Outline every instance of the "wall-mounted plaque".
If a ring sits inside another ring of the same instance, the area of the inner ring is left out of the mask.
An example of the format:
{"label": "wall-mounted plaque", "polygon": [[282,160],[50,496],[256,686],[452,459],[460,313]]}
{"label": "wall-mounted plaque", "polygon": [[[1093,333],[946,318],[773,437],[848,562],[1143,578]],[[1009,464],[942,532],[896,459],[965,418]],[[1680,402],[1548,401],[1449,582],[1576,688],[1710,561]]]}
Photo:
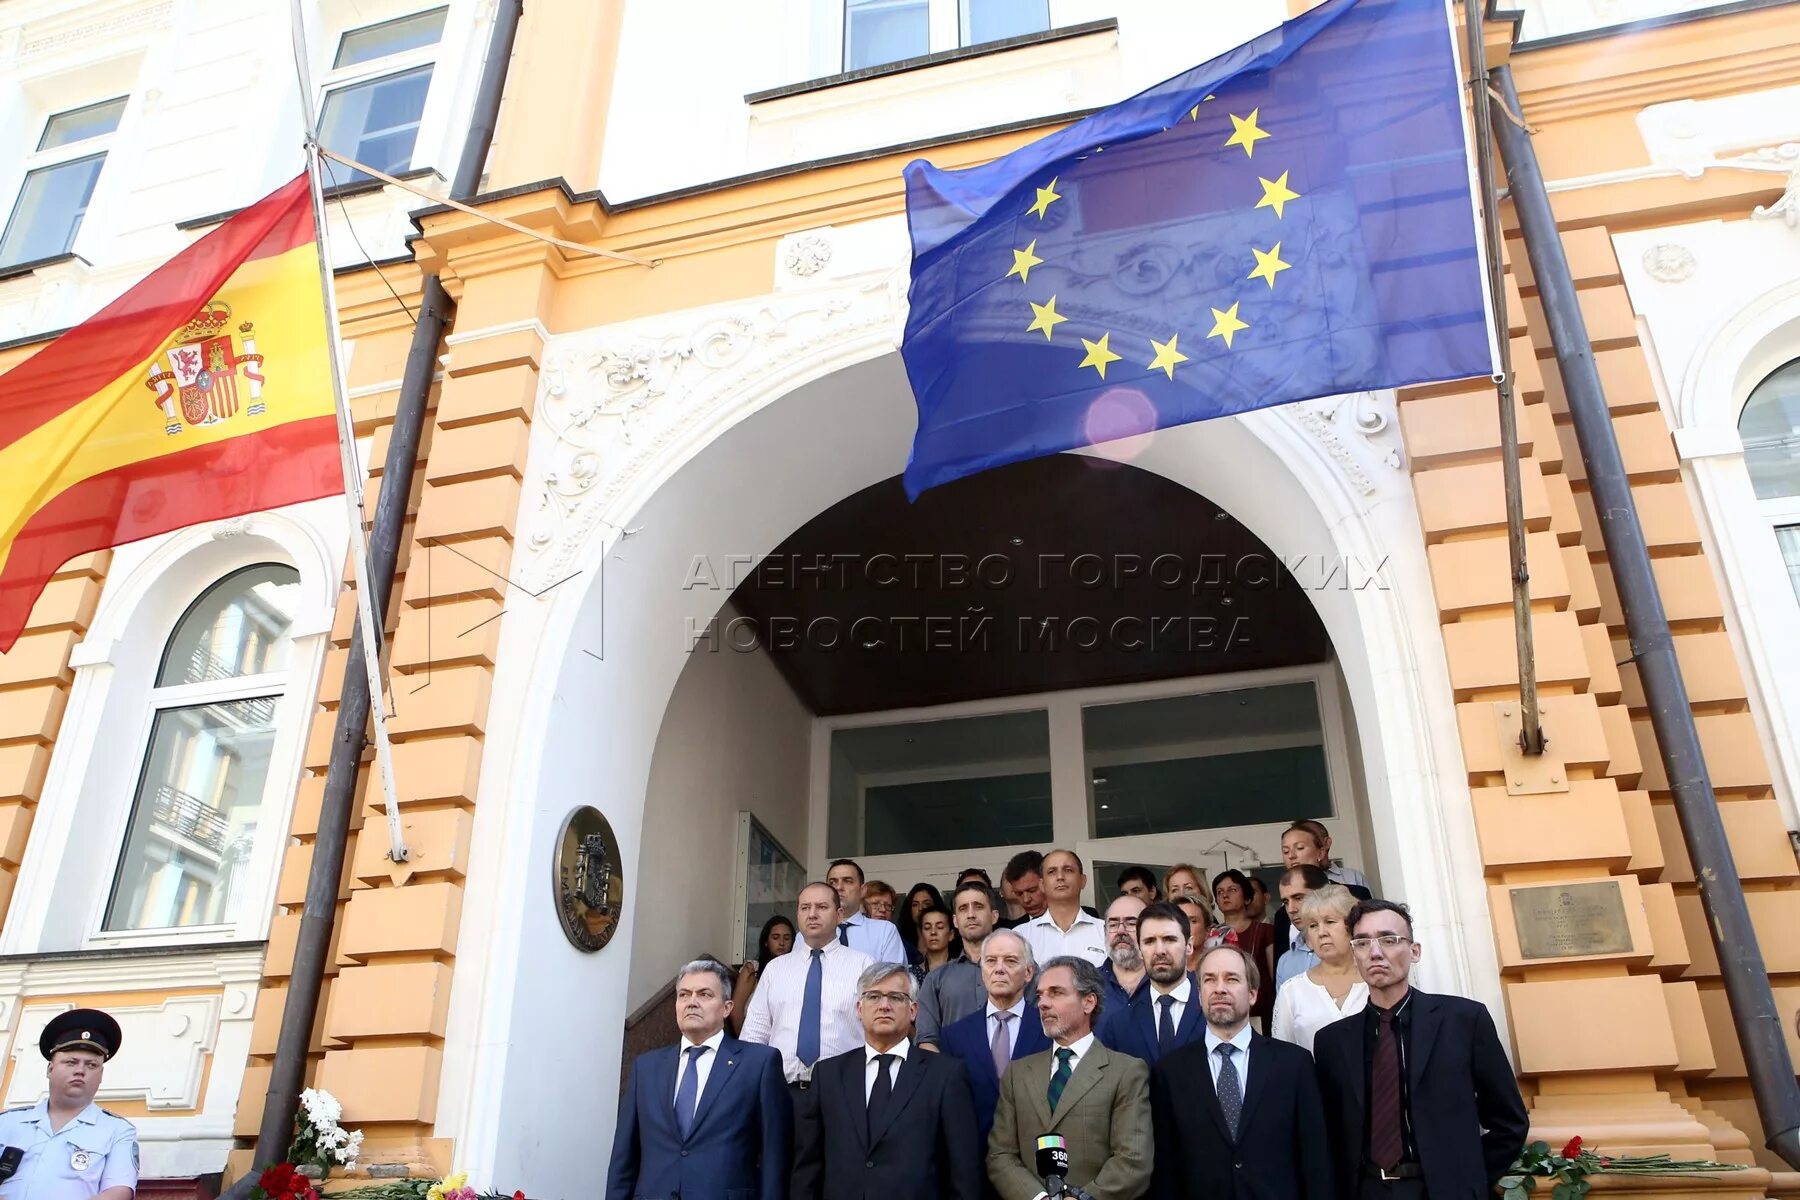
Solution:
{"label": "wall-mounted plaque", "polygon": [[622,908],[624,882],[616,838],[604,816],[590,805],[574,809],[563,824],[557,843],[553,869],[554,898],[559,921],[568,940],[581,951],[593,952],[605,947],[616,929]]}
{"label": "wall-mounted plaque", "polygon": [[1605,954],[1629,953],[1634,948],[1618,880],[1605,880],[1592,882],[1511,888],[1511,900],[1523,959],[1563,958]]}

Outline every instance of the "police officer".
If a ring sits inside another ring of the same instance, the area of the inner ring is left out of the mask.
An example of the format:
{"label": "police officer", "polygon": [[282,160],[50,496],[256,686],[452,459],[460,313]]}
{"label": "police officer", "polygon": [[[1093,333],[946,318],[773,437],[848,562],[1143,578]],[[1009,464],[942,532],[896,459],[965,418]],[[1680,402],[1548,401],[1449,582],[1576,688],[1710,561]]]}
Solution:
{"label": "police officer", "polygon": [[138,1151],[135,1128],[127,1121],[104,1110],[93,1102],[102,1080],[105,1062],[118,1052],[122,1039],[118,1023],[104,1012],[80,1008],[57,1015],[45,1028],[38,1044],[47,1061],[48,1094],[44,1101],[0,1112],[0,1155],[10,1160],[12,1148],[22,1152],[15,1172],[0,1187],[1,1200],[134,1200],[138,1177]]}

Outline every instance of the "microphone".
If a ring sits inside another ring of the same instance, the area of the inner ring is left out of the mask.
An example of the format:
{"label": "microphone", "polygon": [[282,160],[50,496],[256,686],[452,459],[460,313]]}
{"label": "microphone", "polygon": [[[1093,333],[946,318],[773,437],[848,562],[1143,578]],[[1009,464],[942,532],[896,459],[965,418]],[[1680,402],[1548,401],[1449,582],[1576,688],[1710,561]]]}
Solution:
{"label": "microphone", "polygon": [[1070,1161],[1065,1138],[1061,1135],[1047,1134],[1038,1136],[1036,1144],[1036,1172],[1043,1179],[1045,1191],[1050,1200],[1058,1200],[1066,1194],[1066,1177]]}
{"label": "microphone", "polygon": [[21,1164],[23,1155],[23,1148],[14,1146],[0,1147],[0,1184],[4,1183],[13,1177]]}

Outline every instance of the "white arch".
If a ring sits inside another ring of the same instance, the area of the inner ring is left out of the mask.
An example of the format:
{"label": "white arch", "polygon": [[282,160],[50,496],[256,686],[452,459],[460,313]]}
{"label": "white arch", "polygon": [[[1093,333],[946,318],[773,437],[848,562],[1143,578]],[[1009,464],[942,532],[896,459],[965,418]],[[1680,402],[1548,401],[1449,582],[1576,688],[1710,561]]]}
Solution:
{"label": "white arch", "polygon": [[1800,659],[1800,608],[1768,520],[1762,515],[1745,462],[1738,422],[1752,389],[1778,366],[1800,355],[1800,281],[1790,280],[1766,290],[1719,322],[1691,356],[1674,398],[1674,432],[1677,450],[1699,499],[1698,514],[1707,550],[1721,577],[1729,633],[1748,671],[1750,708],[1773,769],[1775,790],[1789,828],[1800,825],[1800,679],[1795,678],[1790,665]]}
{"label": "white arch", "polygon": [[[897,305],[880,320],[850,320],[833,335],[776,345],[767,364],[739,355],[710,377],[660,393],[677,411],[640,431],[631,452],[581,426],[570,460],[541,438],[533,446],[533,477],[596,480],[605,466],[613,481],[603,517],[575,502],[552,514],[556,530],[584,521],[599,530],[548,574],[577,577],[536,602],[515,591],[503,623],[440,1094],[439,1134],[452,1137],[475,1177],[553,1197],[591,1192],[595,1128],[610,1129],[632,938],[680,935],[655,925],[655,883],[637,875],[645,787],[663,713],[684,661],[683,619],[702,623],[716,611],[718,594],[680,591],[692,556],[764,553],[820,510],[903,467],[914,415],[897,354]],[[1315,592],[1315,602],[1340,654],[1353,703],[1384,878],[1418,910],[1432,985],[1479,996],[1504,1017],[1455,713],[1415,509],[1397,451],[1368,439],[1392,436],[1381,400],[1366,398],[1164,431],[1135,463],[1204,492],[1280,553],[1385,559],[1384,586]],[[584,957],[564,942],[549,905],[550,846],[561,818],[577,802],[600,805],[622,841],[630,901],[619,932],[605,952]],[[548,391],[617,387],[630,399],[646,368],[610,335],[586,351],[590,371],[546,372]],[[587,1088],[573,1109],[566,1089],[543,1088],[531,1031],[593,1030],[577,1044],[573,1073]],[[579,1161],[546,1152],[573,1140],[586,1148]],[[588,418],[630,409],[580,401]],[[608,459],[610,452],[638,455],[625,467]],[[514,564],[514,578],[532,577],[530,562]]]}

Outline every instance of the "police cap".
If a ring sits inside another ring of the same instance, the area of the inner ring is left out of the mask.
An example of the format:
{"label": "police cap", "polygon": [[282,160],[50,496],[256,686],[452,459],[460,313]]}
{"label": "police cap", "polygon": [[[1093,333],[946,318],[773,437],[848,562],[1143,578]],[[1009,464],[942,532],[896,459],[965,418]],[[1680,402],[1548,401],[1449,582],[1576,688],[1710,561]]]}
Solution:
{"label": "police cap", "polygon": [[57,1015],[45,1027],[39,1042],[40,1051],[47,1060],[62,1049],[84,1048],[96,1051],[108,1060],[116,1054],[122,1043],[122,1033],[116,1019],[97,1009],[75,1009]]}

